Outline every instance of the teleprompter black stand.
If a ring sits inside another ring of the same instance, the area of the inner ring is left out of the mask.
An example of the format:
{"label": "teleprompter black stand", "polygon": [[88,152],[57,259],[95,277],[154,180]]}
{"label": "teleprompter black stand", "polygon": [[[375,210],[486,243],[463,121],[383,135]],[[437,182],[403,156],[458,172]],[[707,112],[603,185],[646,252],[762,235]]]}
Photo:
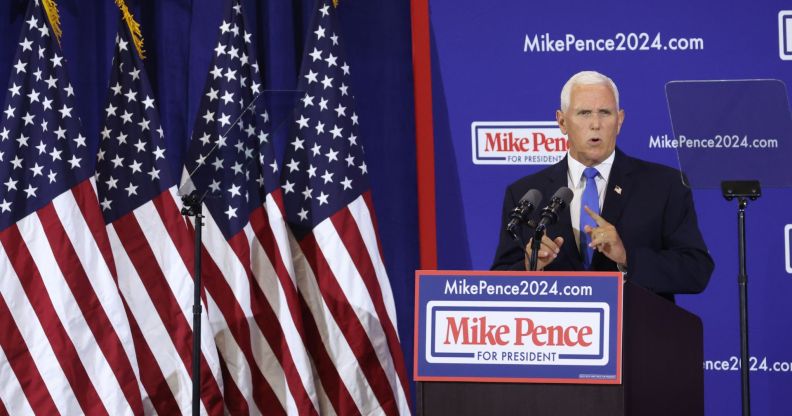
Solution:
{"label": "teleprompter black stand", "polygon": [[737,197],[738,203],[737,221],[738,227],[738,277],[740,320],[740,345],[741,359],[740,364],[741,378],[742,416],[750,416],[749,360],[747,290],[746,244],[745,223],[745,209],[748,204],[748,200],[755,200],[761,196],[760,181],[752,180],[750,181],[721,181],[722,194],[728,202]]}
{"label": "teleprompter black stand", "polygon": [[700,318],[628,280],[624,285],[623,326],[623,383],[618,385],[592,384],[557,384],[450,382],[427,381],[417,383],[416,409],[419,415],[434,416],[512,415],[595,416],[689,416],[704,415],[703,328]]}
{"label": "teleprompter black stand", "polygon": [[193,329],[192,374],[192,416],[200,416],[200,396],[201,374],[200,366],[201,358],[201,316],[202,312],[201,301],[202,282],[201,277],[202,228],[203,222],[202,205],[205,194],[201,194],[197,191],[193,191],[188,194],[182,196],[183,206],[181,210],[182,215],[195,218],[194,264],[194,292],[193,315]]}

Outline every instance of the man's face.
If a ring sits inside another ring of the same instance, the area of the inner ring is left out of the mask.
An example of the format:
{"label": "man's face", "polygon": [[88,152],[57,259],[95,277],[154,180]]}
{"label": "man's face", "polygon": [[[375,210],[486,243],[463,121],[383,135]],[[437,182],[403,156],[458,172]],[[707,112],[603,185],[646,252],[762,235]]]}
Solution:
{"label": "man's face", "polygon": [[605,160],[615,149],[616,138],[624,119],[624,112],[617,108],[616,100],[610,88],[606,84],[578,85],[572,86],[569,107],[565,112],[558,110],[556,116],[561,131],[568,136],[569,154],[578,161],[587,166],[593,166]]}

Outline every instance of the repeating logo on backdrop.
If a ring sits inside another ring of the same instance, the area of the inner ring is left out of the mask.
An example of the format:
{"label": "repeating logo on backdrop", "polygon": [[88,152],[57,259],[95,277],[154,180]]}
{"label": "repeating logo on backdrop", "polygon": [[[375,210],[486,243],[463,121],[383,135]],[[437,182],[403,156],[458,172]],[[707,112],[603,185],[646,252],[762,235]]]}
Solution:
{"label": "repeating logo on backdrop", "polygon": [[779,38],[779,51],[780,59],[785,60],[792,60],[792,10],[781,10],[778,16]]}
{"label": "repeating logo on backdrop", "polygon": [[471,124],[472,146],[472,158],[474,164],[523,165],[549,165],[560,161],[565,155],[567,151],[567,138],[561,131],[555,121],[528,121],[506,122],[475,121]]}

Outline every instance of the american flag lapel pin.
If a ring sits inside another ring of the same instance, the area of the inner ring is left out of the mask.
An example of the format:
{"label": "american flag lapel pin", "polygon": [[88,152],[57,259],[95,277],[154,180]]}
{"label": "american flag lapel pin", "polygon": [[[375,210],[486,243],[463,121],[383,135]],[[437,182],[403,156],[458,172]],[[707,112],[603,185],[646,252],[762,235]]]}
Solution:
{"label": "american flag lapel pin", "polygon": [[621,195],[622,193],[622,188],[620,186],[616,185],[614,188],[614,190],[617,194]]}

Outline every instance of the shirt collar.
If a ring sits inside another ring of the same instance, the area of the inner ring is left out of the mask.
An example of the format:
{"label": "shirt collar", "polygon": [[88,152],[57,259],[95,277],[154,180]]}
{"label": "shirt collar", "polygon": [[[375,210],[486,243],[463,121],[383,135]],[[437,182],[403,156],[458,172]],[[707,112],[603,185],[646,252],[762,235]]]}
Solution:
{"label": "shirt collar", "polygon": [[[586,166],[575,159],[568,152],[567,159],[569,180],[572,184],[574,189],[580,186],[581,179]],[[592,166],[598,170],[600,176],[607,182],[615,157],[615,149],[604,161],[594,166]]]}

